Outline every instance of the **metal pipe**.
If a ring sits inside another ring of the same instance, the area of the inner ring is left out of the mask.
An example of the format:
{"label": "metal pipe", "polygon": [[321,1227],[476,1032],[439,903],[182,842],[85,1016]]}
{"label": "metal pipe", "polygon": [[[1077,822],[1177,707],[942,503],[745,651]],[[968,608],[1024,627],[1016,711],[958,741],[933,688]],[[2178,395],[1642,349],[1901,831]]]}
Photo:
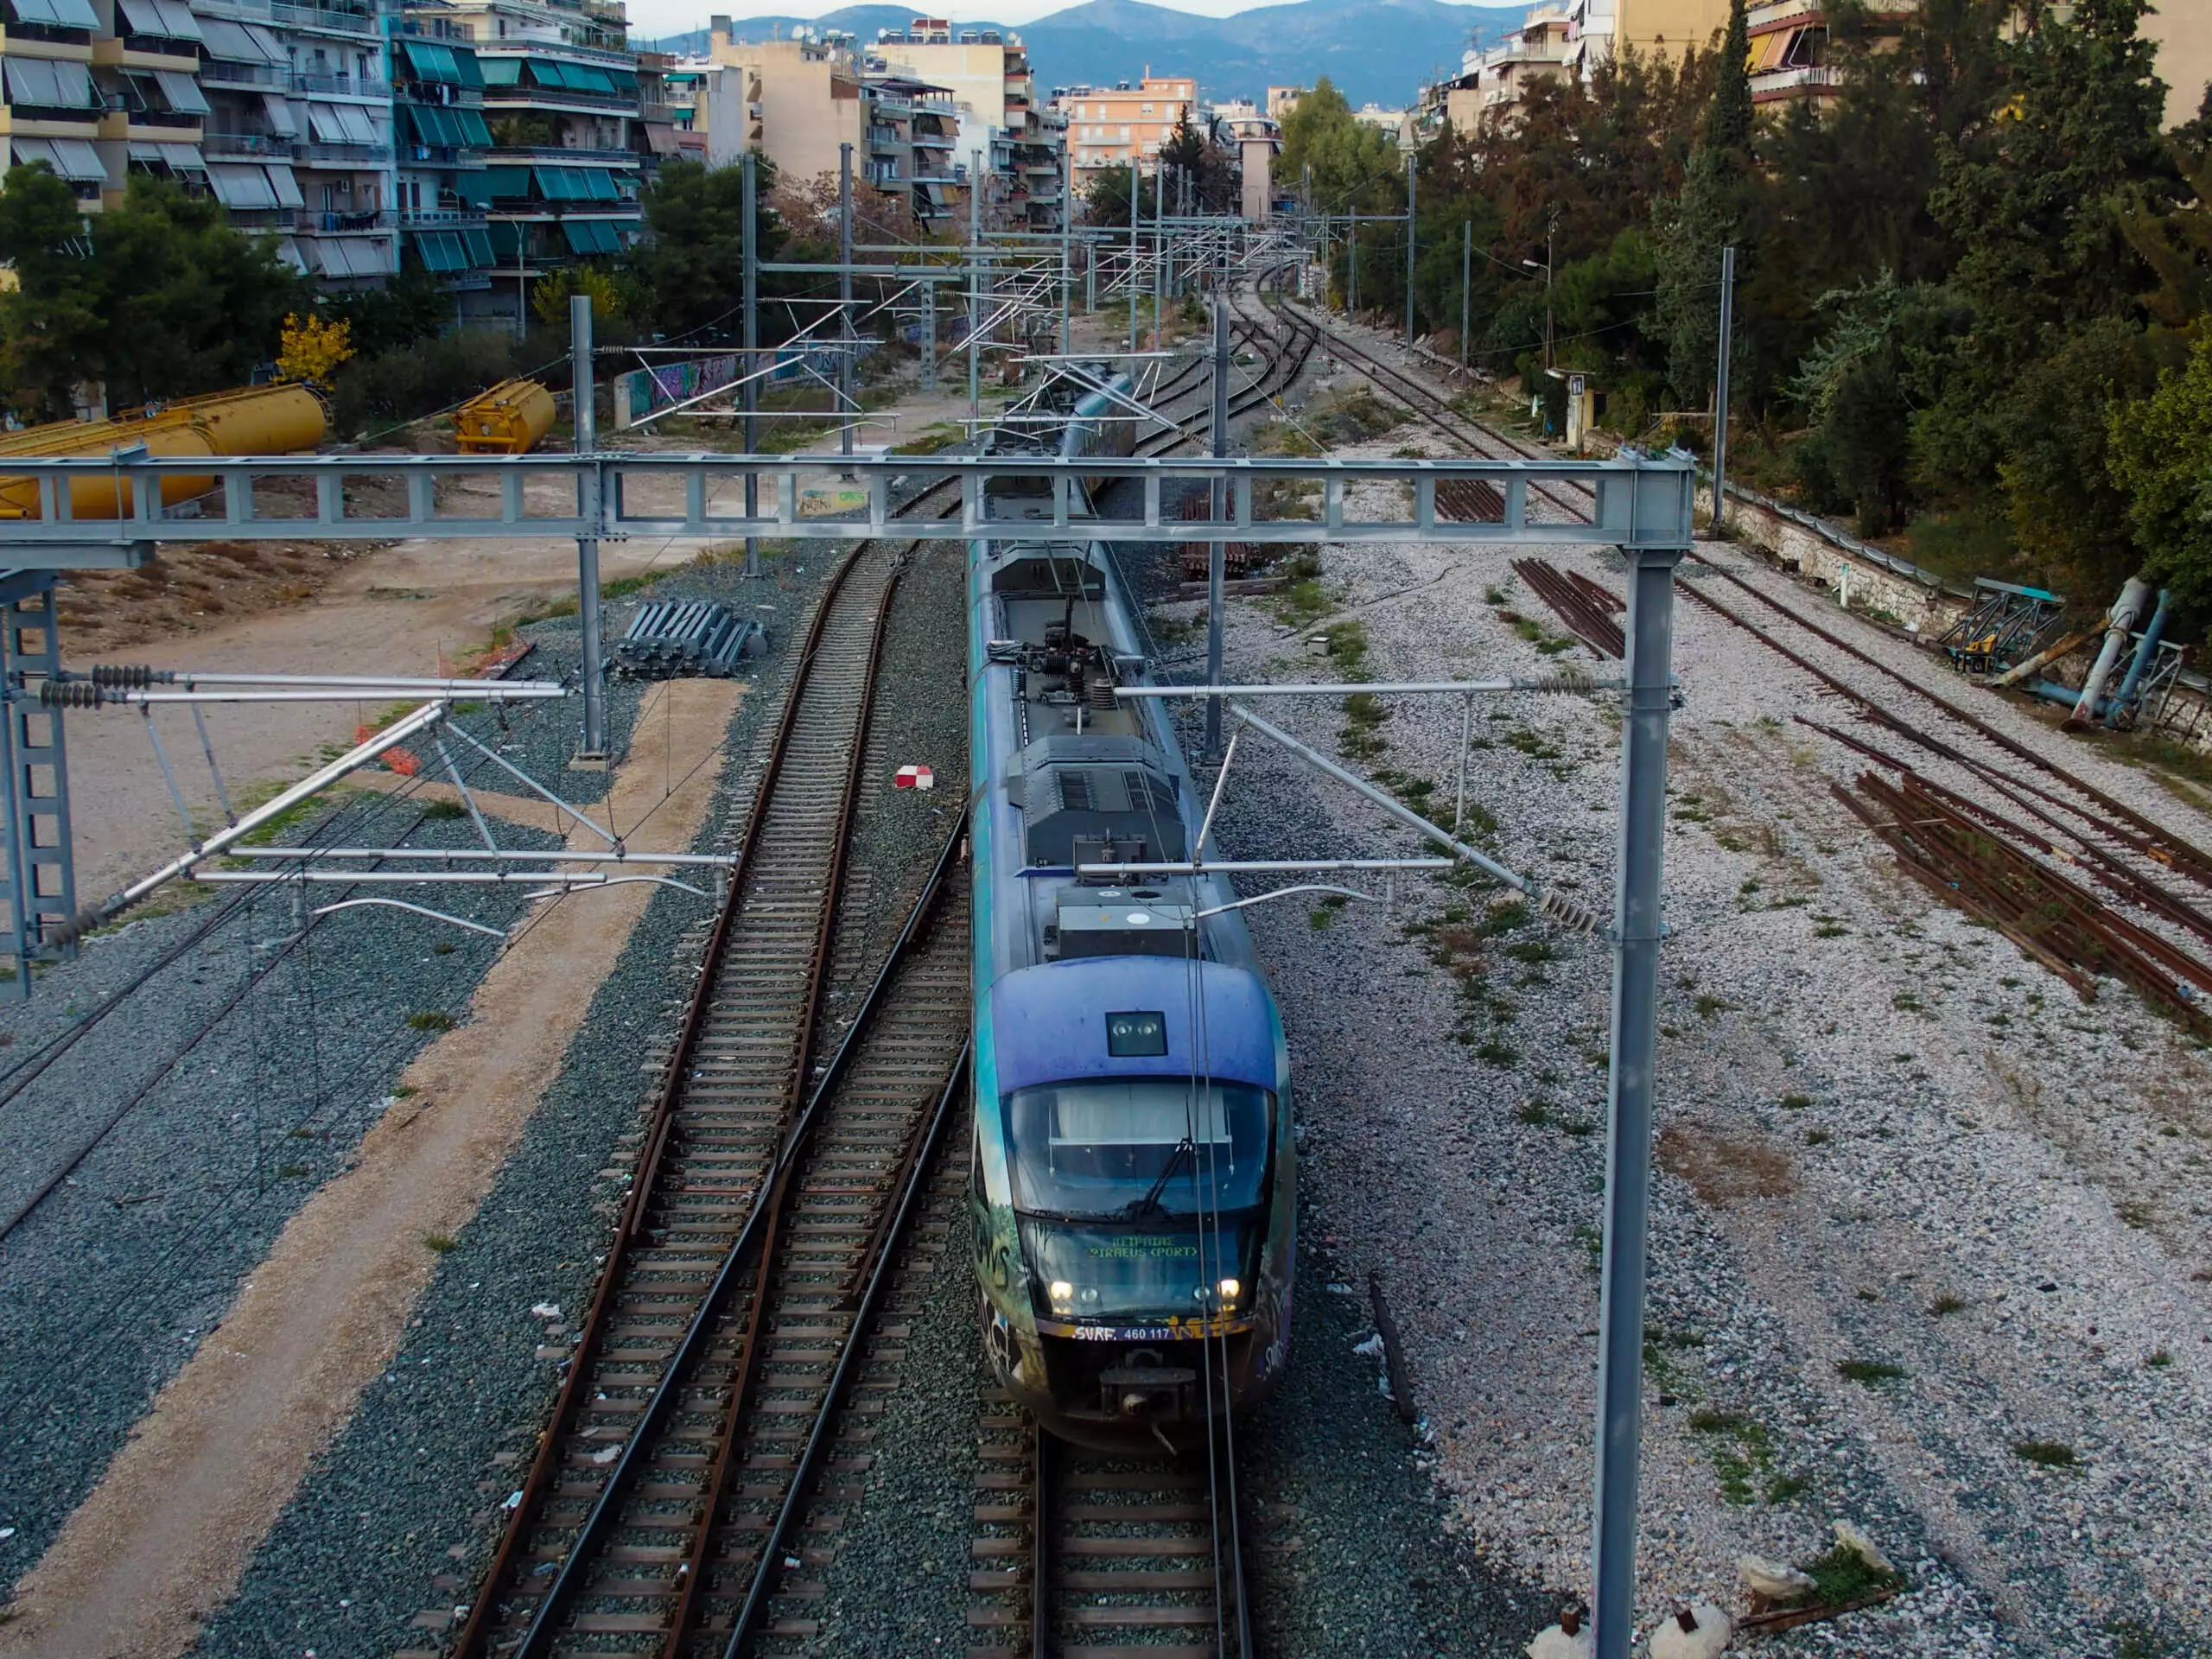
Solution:
{"label": "metal pipe", "polygon": [[203,859],[225,850],[256,829],[308,799],[416,733],[432,726],[448,712],[443,703],[434,702],[411,712],[258,807],[245,812],[233,823],[207,836],[196,849],[168,862],[68,923],[70,938],[79,937],[137,903],[163,885],[190,870]]}
{"label": "metal pipe", "polygon": [[1474,865],[1515,890],[1533,894],[1536,889],[1529,880],[1465,843],[1371,785],[1242,706],[1232,705],[1231,713],[1320,771],[1357,791],[1408,827],[1452,850],[1458,857]]}
{"label": "metal pipe", "polygon": [[454,735],[467,744],[541,798],[598,835],[612,847],[620,849],[622,845],[621,840],[582,813],[574,805],[558,798],[459,727],[450,727]]}
{"label": "metal pipe", "polygon": [[1389,899],[1356,890],[1328,883],[1301,883],[1270,891],[1266,893],[1195,911],[1192,918],[1197,920],[1306,893],[1323,893],[1376,903],[1388,903]]}
{"label": "metal pipe", "polygon": [[458,860],[515,861],[545,861],[556,862],[701,866],[730,868],[738,861],[736,855],[639,852],[627,849],[601,852],[537,851],[502,849],[470,849],[344,848],[253,846],[232,848],[228,857],[310,862],[327,860],[415,861],[434,861]]}
{"label": "metal pipe", "polygon": [[701,892],[669,878],[652,876],[620,876],[594,871],[531,870],[385,871],[304,869],[297,870],[209,870],[195,872],[191,878],[196,882],[276,885],[303,882],[321,885],[434,885],[500,886],[550,884],[556,887],[595,887],[625,882],[647,882],[681,887],[688,892]]}
{"label": "metal pipe", "polygon": [[1634,1584],[1645,1286],[1662,896],[1674,570],[1682,550],[1641,550],[1631,553],[1626,626],[1630,700],[1624,715],[1624,775],[1618,823],[1612,1029],[1602,1277],[1592,1560],[1593,1659],[1629,1659],[1634,1632]]}
{"label": "metal pipe", "polygon": [[1471,219],[1463,223],[1463,255],[1461,321],[1459,345],[1460,367],[1463,384],[1470,378],[1470,350],[1471,270]]}
{"label": "metal pipe", "polygon": [[[970,268],[968,321],[969,418],[971,424],[980,421],[980,390],[981,255],[976,255]],[[980,249],[982,198],[984,175],[983,151],[971,152],[970,243]]]}
{"label": "metal pipe", "polygon": [[1024,869],[1018,874],[1099,876],[1198,875],[1226,873],[1293,873],[1347,870],[1445,870],[1454,867],[1455,859],[1409,857],[1406,858],[1190,861],[1179,862],[1136,862],[1122,864],[1081,864],[1070,868]]}
{"label": "metal pipe", "polygon": [[2133,624],[2152,597],[2152,588],[2140,576],[2130,576],[2108,612],[2107,634],[2067,725],[2081,724],[2092,719],[2112,671],[2128,640]]}
{"label": "metal pipe", "polygon": [[1064,141],[1061,159],[1060,311],[1059,350],[1064,355],[1071,351],[1072,295],[1071,236],[1072,205],[1072,163]]}
{"label": "metal pipe", "polygon": [[[607,754],[598,538],[595,532],[601,513],[600,480],[595,469],[580,467],[577,476],[580,516],[592,531],[577,538],[583,712],[581,756],[601,759]],[[596,448],[594,404],[592,302],[589,294],[571,295],[569,310],[572,335],[572,400],[575,426],[575,453],[580,457],[590,455]]]}
{"label": "metal pipe", "polygon": [[[456,696],[552,697],[569,696],[569,688],[556,681],[482,680],[472,677],[414,677],[396,676],[242,673],[195,670],[148,670],[150,683],[181,685],[188,690],[208,686],[262,686],[283,688],[353,688],[369,692],[427,696]],[[70,674],[71,680],[100,679],[102,671],[95,670],[92,674]]]}
{"label": "metal pipe", "polygon": [[1509,679],[1462,682],[1300,683],[1249,684],[1123,685],[1114,688],[1119,698],[1186,698],[1225,696],[1256,697],[1313,695],[1338,696],[1363,694],[1425,695],[1618,690],[1627,683],[1618,677],[1596,677],[1563,674],[1529,679]]}
{"label": "metal pipe", "polygon": [[[375,690],[334,688],[295,690],[248,689],[174,691],[124,690],[99,688],[99,706],[143,706],[167,704],[308,703],[359,702],[389,696],[395,700],[426,695],[451,695],[386,689]],[[524,701],[536,698],[506,699],[493,696],[486,701]],[[556,696],[569,696],[565,688],[557,690]]]}
{"label": "metal pipe", "polygon": [[196,728],[211,774],[211,778],[218,799],[223,809],[226,822],[235,823],[237,815],[217,765],[209,733],[200,708],[195,705],[192,710]]}
{"label": "metal pipe", "polygon": [[[742,402],[745,448],[748,454],[758,454],[758,383],[754,371],[758,364],[758,250],[756,245],[757,152],[748,148],[741,156],[741,242],[743,338],[747,372],[742,384]],[[748,520],[758,518],[758,476],[748,471],[743,480],[745,512]],[[759,537],[749,532],[745,537],[747,577],[759,578]],[[934,353],[928,363],[933,385]]]}
{"label": "metal pipe", "polygon": [[2168,619],[2171,591],[2162,588],[2158,593],[2155,611],[2144,632],[2119,690],[2113,696],[2107,715],[2107,724],[2116,727],[2121,712],[2133,706],[2139,683],[2155,657]]}
{"label": "metal pipe", "polygon": [[1236,743],[1241,737],[1241,731],[1231,736],[1227,752],[1224,756],[1206,810],[1193,845],[1202,857],[1233,763]]}

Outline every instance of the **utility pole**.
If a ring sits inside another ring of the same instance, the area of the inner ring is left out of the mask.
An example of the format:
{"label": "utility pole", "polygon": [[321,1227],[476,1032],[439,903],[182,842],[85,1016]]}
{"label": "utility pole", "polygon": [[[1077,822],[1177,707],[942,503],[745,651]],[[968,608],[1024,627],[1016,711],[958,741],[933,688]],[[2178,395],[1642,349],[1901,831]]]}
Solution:
{"label": "utility pole", "polygon": [[[1212,454],[1217,459],[1227,456],[1229,447],[1228,388],[1230,361],[1229,310],[1224,275],[1215,283],[1213,299],[1213,372],[1211,423]],[[1225,543],[1217,539],[1209,543],[1208,564],[1207,684],[1223,684]],[[1206,702],[1205,748],[1209,758],[1219,753],[1221,747],[1221,699],[1211,696]],[[1217,477],[1211,483],[1211,516],[1217,522],[1225,518],[1225,480]]]}
{"label": "utility pole", "polygon": [[1553,226],[1548,227],[1546,263],[1546,309],[1545,338],[1546,367],[1548,373],[1554,369],[1554,318],[1553,300],[1554,223]]}
{"label": "utility pole", "polygon": [[1735,247],[1727,245],[1722,251],[1719,322],[1713,470],[1712,524],[1717,531],[1725,521],[1730,365],[1732,327],[1732,294],[1735,273]]}
{"label": "utility pole", "polygon": [[1459,333],[1460,365],[1463,384],[1470,378],[1470,352],[1471,266],[1471,219],[1463,223],[1463,255],[1461,326]]}
{"label": "utility pole", "polygon": [[983,151],[971,153],[970,275],[969,315],[969,420],[972,426],[980,423],[980,327],[982,317],[982,194],[984,176]]}
{"label": "utility pole", "polygon": [[[598,537],[594,532],[577,537],[583,715],[582,744],[575,760],[588,765],[604,765],[607,757]],[[593,376],[593,318],[591,297],[586,293],[570,296],[569,315],[572,337],[572,397],[575,454],[582,458],[596,451]],[[595,531],[601,517],[601,480],[595,467],[579,467],[580,516]]]}
{"label": "utility pole", "polygon": [[1072,294],[1072,164],[1064,139],[1060,168],[1061,192],[1060,196],[1060,322],[1058,350],[1064,357],[1071,353]]}
{"label": "utility pole", "polygon": [[1161,349],[1166,289],[1167,263],[1167,233],[1164,169],[1162,162],[1155,177],[1155,200],[1154,232],[1155,259],[1152,349],[1156,353]]}
{"label": "utility pole", "polygon": [[[1167,200],[1167,188],[1171,165],[1162,161],[1156,163],[1158,170],[1158,194],[1156,197],[1156,223],[1161,233],[1160,239],[1161,266],[1160,289],[1162,300],[1173,292],[1176,277],[1166,232],[1170,212]],[[1158,349],[1159,342],[1155,337],[1154,346]],[[1157,312],[1155,333],[1157,335]]]}
{"label": "utility pole", "polygon": [[[1128,353],[1133,360],[1139,350],[1138,323],[1140,251],[1140,218],[1141,179],[1134,147],[1129,159],[1130,213],[1130,235],[1128,281],[1129,316]],[[1133,361],[1130,371],[1135,373],[1135,365]]]}
{"label": "utility pole", "polygon": [[[758,454],[758,251],[756,242],[757,153],[748,148],[741,156],[743,340],[744,348],[742,398],[744,448],[748,454]],[[758,518],[758,475],[748,472],[744,480],[745,510],[748,519]],[[746,539],[746,572],[747,578],[759,578],[759,537],[749,534]]]}
{"label": "utility pole", "polygon": [[1674,571],[1683,549],[1640,548],[1629,552],[1624,787],[1619,809],[1607,1161],[1603,1243],[1592,1562],[1592,1640],[1595,1659],[1629,1659],[1634,1631],[1634,1580],[1640,1449],[1642,1376],[1662,903]]}
{"label": "utility pole", "polygon": [[1416,189],[1417,151],[1408,143],[1406,158],[1407,191],[1406,321],[1405,340],[1408,349],[1411,350],[1414,343],[1415,318],[1414,285],[1416,245]]}
{"label": "utility pole", "polygon": [[1348,321],[1356,323],[1357,310],[1357,258],[1359,248],[1358,217],[1356,212],[1349,220],[1348,238],[1350,252],[1347,314]]}
{"label": "utility pole", "polygon": [[852,325],[854,290],[853,261],[854,216],[852,168],[853,145],[849,143],[840,143],[840,333],[842,347],[838,381],[840,408],[841,453],[848,458],[853,454],[855,440],[856,335]]}

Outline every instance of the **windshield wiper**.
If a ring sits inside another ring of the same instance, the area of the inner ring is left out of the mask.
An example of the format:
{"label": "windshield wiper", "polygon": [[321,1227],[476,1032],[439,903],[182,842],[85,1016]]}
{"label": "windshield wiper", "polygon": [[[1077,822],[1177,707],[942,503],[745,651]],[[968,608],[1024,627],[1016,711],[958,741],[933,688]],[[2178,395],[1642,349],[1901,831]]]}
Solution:
{"label": "windshield wiper", "polygon": [[1179,1166],[1197,1152],[1193,1140],[1186,1135],[1174,1147],[1159,1175],[1143,1197],[1127,1205],[1118,1213],[1117,1219],[1135,1219],[1163,1210],[1160,1196]]}

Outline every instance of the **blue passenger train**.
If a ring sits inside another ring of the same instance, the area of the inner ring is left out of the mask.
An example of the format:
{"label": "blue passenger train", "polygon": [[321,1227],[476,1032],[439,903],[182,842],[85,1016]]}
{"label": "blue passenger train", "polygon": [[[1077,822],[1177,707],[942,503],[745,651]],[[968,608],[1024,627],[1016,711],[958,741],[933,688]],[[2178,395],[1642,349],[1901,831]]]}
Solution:
{"label": "blue passenger train", "polygon": [[[1077,875],[1076,867],[1186,861],[1205,814],[1164,704],[1113,694],[1145,674],[1131,594],[1103,544],[1049,536],[970,545],[969,578],[976,1094],[972,1185],[984,1344],[995,1372],[1017,1400],[1062,1438],[1107,1449],[1189,1446],[1270,1389],[1287,1361],[1294,1249],[1295,1178],[1287,1041],[1227,880],[1221,876]],[[993,438],[994,454],[1128,454],[1135,423],[1096,391],[1067,407],[1065,424]],[[1051,518],[1050,487],[1043,478],[993,493],[992,518]],[[1128,380],[1101,365],[1097,374],[1126,397]]]}

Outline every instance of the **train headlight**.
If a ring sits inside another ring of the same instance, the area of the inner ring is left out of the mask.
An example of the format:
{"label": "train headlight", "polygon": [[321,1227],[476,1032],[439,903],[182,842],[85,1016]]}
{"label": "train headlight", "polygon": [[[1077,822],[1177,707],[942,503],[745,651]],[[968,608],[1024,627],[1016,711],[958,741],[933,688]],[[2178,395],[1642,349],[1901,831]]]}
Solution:
{"label": "train headlight", "polygon": [[1239,1281],[1232,1277],[1221,1279],[1217,1287],[1222,1302],[1225,1305],[1233,1304],[1240,1295],[1242,1287]]}
{"label": "train headlight", "polygon": [[1048,1294],[1056,1312],[1067,1312],[1073,1299],[1075,1288],[1068,1281],[1054,1281],[1048,1286]]}

